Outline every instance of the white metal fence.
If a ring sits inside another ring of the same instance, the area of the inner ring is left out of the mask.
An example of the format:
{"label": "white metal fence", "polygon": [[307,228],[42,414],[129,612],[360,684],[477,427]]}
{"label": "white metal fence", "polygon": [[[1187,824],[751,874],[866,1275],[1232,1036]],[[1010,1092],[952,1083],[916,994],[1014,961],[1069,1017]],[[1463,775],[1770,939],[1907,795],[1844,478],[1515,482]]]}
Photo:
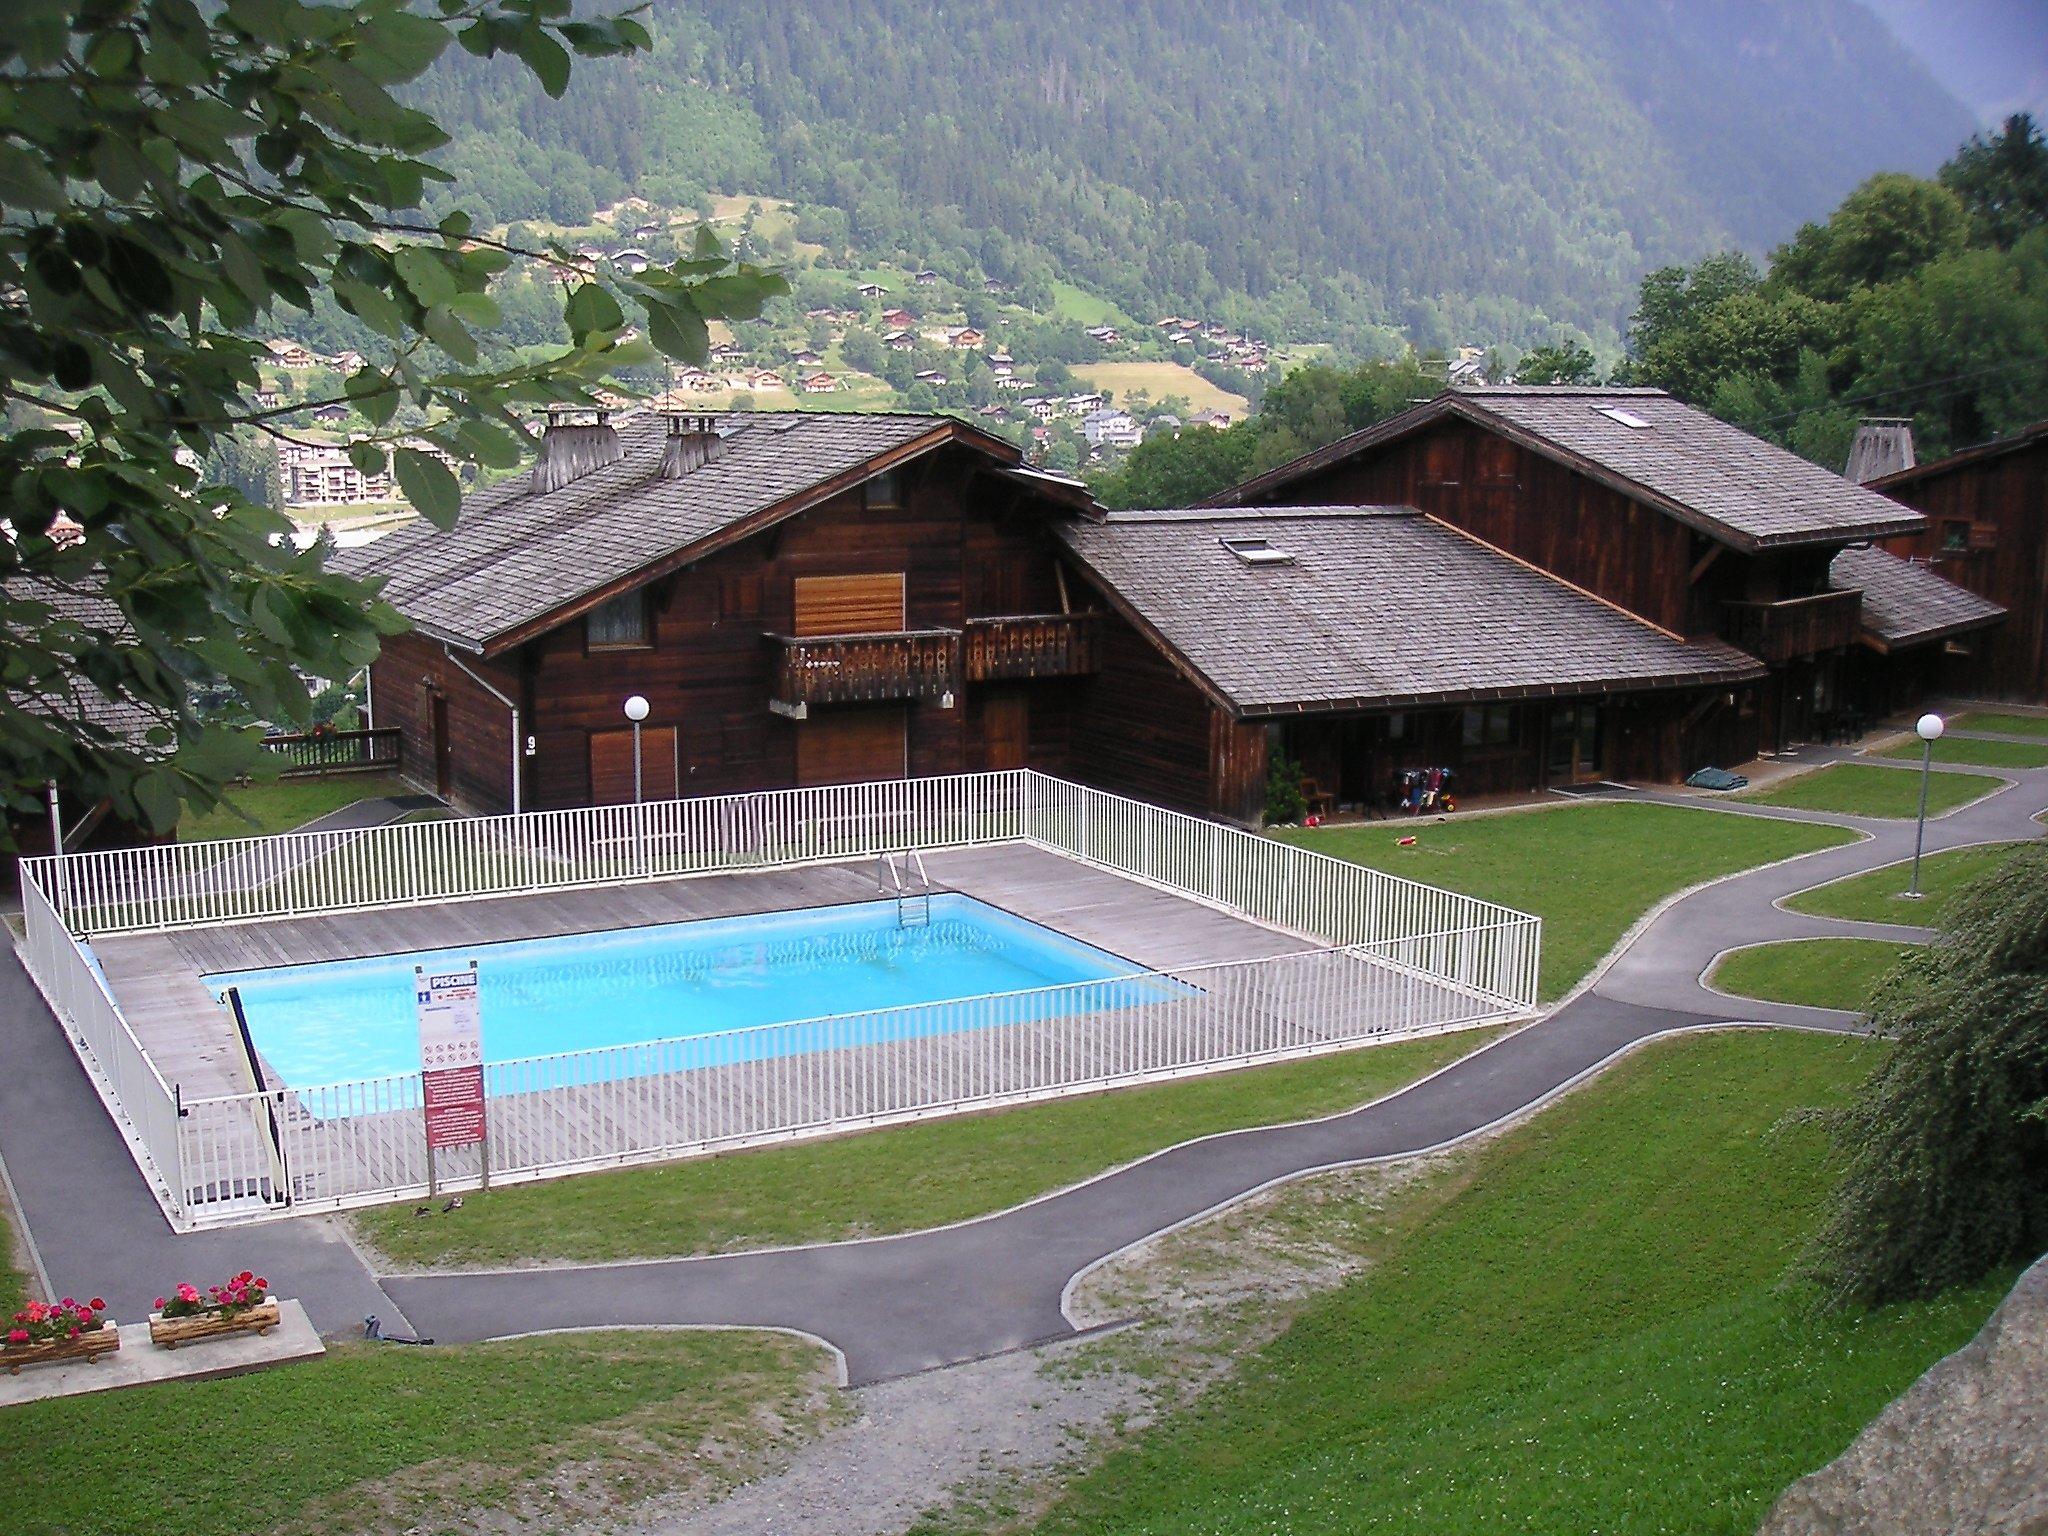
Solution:
{"label": "white metal fence", "polygon": [[[1031,843],[1309,937],[1323,948],[1271,958],[496,1063],[487,1069],[489,1174],[495,1179],[529,1178],[1130,1083],[1460,1027],[1531,1011],[1537,995],[1539,920],[1509,909],[1027,771],[1007,772],[69,856],[23,863],[30,969],[69,1027],[175,1223],[191,1227],[286,1210],[346,1206],[422,1193],[429,1183],[417,1074],[181,1101],[151,1065],[74,938],[1000,842]],[[485,1171],[473,1151],[442,1155],[437,1177],[456,1188],[474,1184]]]}

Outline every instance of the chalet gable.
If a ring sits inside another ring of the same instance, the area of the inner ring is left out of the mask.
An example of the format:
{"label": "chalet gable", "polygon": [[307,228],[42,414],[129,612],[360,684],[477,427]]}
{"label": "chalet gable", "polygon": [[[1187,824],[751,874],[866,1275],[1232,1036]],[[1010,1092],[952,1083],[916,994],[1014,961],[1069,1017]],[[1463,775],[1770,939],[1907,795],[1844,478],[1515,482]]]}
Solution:
{"label": "chalet gable", "polygon": [[[1016,447],[970,424],[940,416],[869,413],[751,413],[695,418],[717,439],[713,451],[692,456],[686,473],[664,474],[671,431],[662,415],[640,412],[617,421],[619,455],[550,490],[538,490],[524,473],[467,497],[455,527],[444,532],[420,522],[335,559],[351,575],[383,578],[382,594],[426,636],[489,657],[569,621],[621,592],[640,586],[945,446],[964,446],[1001,476],[1027,475]],[[1092,498],[1055,485],[1056,498],[1092,510]]]}
{"label": "chalet gable", "polygon": [[1258,504],[1276,499],[1292,485],[1449,420],[1465,420],[1600,482],[1744,553],[1809,545],[1841,545],[1917,529],[1921,515],[1655,389],[1556,386],[1487,386],[1452,390],[1384,422],[1334,442],[1212,498],[1212,505]]}

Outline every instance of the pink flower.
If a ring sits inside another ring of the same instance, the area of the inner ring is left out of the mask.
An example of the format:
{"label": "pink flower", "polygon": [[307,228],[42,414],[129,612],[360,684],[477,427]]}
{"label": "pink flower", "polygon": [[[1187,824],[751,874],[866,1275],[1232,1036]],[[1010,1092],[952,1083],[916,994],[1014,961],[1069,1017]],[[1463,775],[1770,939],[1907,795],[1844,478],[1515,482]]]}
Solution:
{"label": "pink flower", "polygon": [[166,1305],[166,1297],[158,1296],[154,1302],[154,1309],[161,1311]]}
{"label": "pink flower", "polygon": [[28,1330],[21,1328],[16,1328],[9,1331],[7,1338],[9,1343],[26,1343],[30,1337]]}

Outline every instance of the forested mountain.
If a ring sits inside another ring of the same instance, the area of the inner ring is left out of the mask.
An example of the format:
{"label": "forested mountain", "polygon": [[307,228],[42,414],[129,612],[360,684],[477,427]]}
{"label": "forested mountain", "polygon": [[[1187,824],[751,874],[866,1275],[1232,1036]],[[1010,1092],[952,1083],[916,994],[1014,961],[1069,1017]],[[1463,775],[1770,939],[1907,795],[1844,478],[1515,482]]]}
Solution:
{"label": "forested mountain", "polygon": [[913,0],[811,0],[783,7],[729,0],[654,0],[652,55],[580,66],[565,101],[458,57],[439,68],[425,103],[457,137],[442,159],[460,178],[450,197],[503,218],[577,220],[626,191],[685,206],[708,192],[764,193],[795,199],[806,212],[806,239],[1014,281],[1056,274],[1141,315],[1181,310],[1222,316],[1280,338],[1317,337],[1361,353],[1472,340],[1536,343],[1570,330],[1612,343],[1645,269],[1730,245],[1761,251],[1880,167],[1928,172],[1973,123],[1865,7],[1850,0],[1472,0],[1450,9],[1371,0],[1244,0],[929,4]]}

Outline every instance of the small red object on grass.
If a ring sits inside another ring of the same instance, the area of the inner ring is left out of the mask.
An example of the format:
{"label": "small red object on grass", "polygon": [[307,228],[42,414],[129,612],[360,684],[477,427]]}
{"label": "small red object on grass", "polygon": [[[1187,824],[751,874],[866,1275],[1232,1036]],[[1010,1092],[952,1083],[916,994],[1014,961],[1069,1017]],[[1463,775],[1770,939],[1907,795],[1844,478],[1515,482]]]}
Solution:
{"label": "small red object on grass", "polygon": [[1417,845],[1419,839],[1414,835],[1409,835],[1401,837],[1397,841],[1397,846],[1404,847],[1413,847]]}

